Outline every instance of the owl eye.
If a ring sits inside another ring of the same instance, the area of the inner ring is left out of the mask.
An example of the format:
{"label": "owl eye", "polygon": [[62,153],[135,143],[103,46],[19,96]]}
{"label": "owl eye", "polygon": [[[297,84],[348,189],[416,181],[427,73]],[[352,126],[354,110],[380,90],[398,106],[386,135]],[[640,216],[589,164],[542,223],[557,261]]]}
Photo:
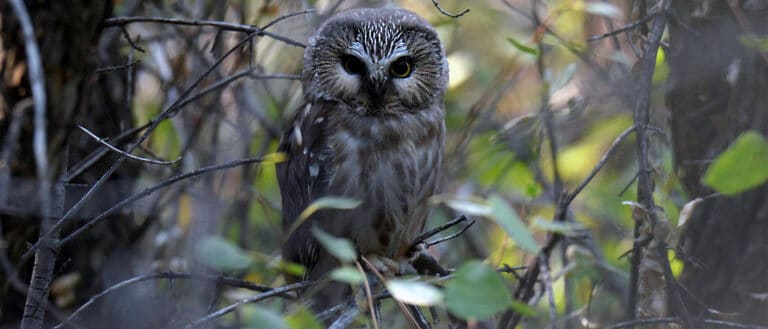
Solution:
{"label": "owl eye", "polygon": [[406,78],[411,74],[412,70],[412,61],[410,57],[402,57],[397,59],[394,63],[392,63],[389,69],[391,75],[396,78]]}
{"label": "owl eye", "polygon": [[355,75],[359,75],[363,74],[366,68],[364,63],[358,58],[352,55],[346,54],[341,56],[341,62],[342,66],[347,73]]}

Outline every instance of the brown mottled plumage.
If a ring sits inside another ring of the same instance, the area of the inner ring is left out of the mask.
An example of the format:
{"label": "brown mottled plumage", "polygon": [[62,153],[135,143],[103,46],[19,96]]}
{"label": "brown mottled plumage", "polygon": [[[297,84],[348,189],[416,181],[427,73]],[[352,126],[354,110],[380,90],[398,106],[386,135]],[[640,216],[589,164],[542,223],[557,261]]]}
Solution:
{"label": "brown mottled plumage", "polygon": [[[441,165],[444,135],[443,95],[446,90],[448,70],[444,51],[435,31],[426,21],[409,11],[389,9],[358,9],[339,13],[324,23],[309,41],[304,57],[303,82],[306,105],[298,111],[292,123],[283,136],[278,150],[287,154],[288,160],[277,165],[277,174],[283,201],[283,228],[287,231],[294,227],[283,247],[283,259],[304,265],[306,270],[304,279],[318,279],[337,266],[338,262],[315,241],[311,228],[315,226],[333,235],[350,239],[362,255],[375,255],[400,261],[405,259],[409,246],[423,229],[428,212],[427,199],[436,192]],[[299,214],[313,201],[324,196],[342,196],[362,201],[361,205],[351,210],[329,209],[320,210],[299,225],[294,223]],[[340,303],[348,292],[344,285],[328,284],[313,296],[316,311]]]}

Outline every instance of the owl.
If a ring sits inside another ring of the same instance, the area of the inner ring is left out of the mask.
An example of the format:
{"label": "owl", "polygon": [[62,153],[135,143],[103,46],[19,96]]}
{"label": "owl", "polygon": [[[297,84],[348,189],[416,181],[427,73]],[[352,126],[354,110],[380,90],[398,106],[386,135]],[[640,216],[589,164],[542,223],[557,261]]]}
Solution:
{"label": "owl", "polygon": [[[304,265],[304,278],[290,277],[289,282],[304,279],[317,280],[339,265],[338,261],[316,242],[313,227],[351,241],[361,255],[400,262],[406,259],[411,245],[423,228],[428,214],[428,198],[436,192],[440,175],[445,131],[443,97],[447,86],[448,68],[444,50],[434,29],[423,19],[410,11],[397,9],[356,9],[342,12],[328,19],[309,40],[305,51],[302,78],[305,102],[282,137],[278,151],[287,154],[287,160],[276,166],[283,210],[283,228],[287,236],[282,251],[284,260]],[[353,209],[322,209],[297,223],[298,215],[316,199],[328,196],[350,198],[361,202]],[[341,303],[350,290],[341,284],[328,283],[313,294],[314,310]]]}

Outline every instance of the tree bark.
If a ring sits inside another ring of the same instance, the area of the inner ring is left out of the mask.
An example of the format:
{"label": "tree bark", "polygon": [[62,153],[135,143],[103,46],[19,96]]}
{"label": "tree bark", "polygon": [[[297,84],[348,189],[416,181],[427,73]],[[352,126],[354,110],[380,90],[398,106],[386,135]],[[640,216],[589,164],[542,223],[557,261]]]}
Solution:
{"label": "tree bark", "polygon": [[[673,1],[669,30],[670,46],[667,57],[671,70],[666,97],[671,114],[671,126],[676,170],[690,199],[711,195],[714,191],[701,182],[708,165],[744,131],[755,130],[768,135],[768,56],[739,42],[740,37],[753,33],[765,38],[768,31],[768,3],[764,1]],[[768,183],[732,197],[718,196],[708,198],[698,207],[681,236],[679,247],[685,266],[679,281],[684,287],[685,306],[693,316],[719,319],[752,324],[768,325],[768,303],[761,296],[768,292]],[[722,313],[708,312],[707,308],[714,309]]]}
{"label": "tree bark", "polygon": [[[29,282],[32,288],[26,292],[20,284],[0,285],[0,324],[17,323],[22,317],[21,300],[28,299],[26,316],[21,326],[36,328],[41,326],[45,317],[58,307],[48,302],[48,292],[57,274],[75,273],[81,278],[76,295],[81,298],[91,294],[82,292],[101,289],[100,259],[91,256],[104,253],[123,243],[132,232],[126,228],[136,224],[124,220],[98,228],[100,232],[79,241],[77,246],[66,246],[57,251],[55,235],[43,253],[36,256],[34,271],[28,263],[20,268],[13,268],[19,261],[19,257],[42,234],[41,225],[51,227],[114,160],[114,155],[108,154],[80,174],[62,184],[56,183],[99,146],[76,128],[79,123],[101,136],[113,137],[133,126],[129,105],[126,101],[126,71],[97,73],[99,67],[125,64],[117,46],[119,33],[100,43],[101,22],[112,14],[112,1],[49,1],[27,0],[25,2],[39,47],[45,81],[46,99],[47,158],[52,188],[52,207],[43,212],[37,193],[38,183],[31,146],[33,133],[29,70],[19,21],[7,1],[0,2],[0,132],[3,157],[0,161],[0,239],[5,242],[0,248],[0,282]],[[87,218],[130,193],[130,184],[114,184],[101,192],[98,198],[77,215],[78,219]],[[134,168],[126,166],[111,178],[115,180],[132,175]],[[47,218],[41,218],[47,212],[51,215]],[[63,234],[72,227],[65,226]]]}

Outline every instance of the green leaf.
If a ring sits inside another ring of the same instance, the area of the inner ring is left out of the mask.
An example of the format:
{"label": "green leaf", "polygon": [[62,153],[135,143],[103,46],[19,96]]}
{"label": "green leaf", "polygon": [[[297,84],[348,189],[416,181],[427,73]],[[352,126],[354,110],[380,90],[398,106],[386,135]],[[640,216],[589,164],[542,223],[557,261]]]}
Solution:
{"label": "green leaf", "polygon": [[534,48],[527,46],[522,43],[511,37],[508,37],[507,40],[517,49],[523,52],[534,56],[538,56],[538,50]]}
{"label": "green leaf", "polygon": [[575,233],[579,230],[583,229],[582,225],[576,222],[559,222],[548,220],[541,218],[535,218],[532,224],[532,227],[542,230],[552,232],[558,233],[564,235],[571,235]]}
{"label": "green leaf", "polygon": [[250,264],[251,258],[247,255],[239,248],[228,241],[218,237],[207,237],[196,248],[196,255],[198,259],[206,265],[219,271],[238,270],[247,268]]}
{"label": "green leaf", "polygon": [[280,315],[268,309],[254,305],[247,310],[246,324],[250,329],[286,329],[288,328]]}
{"label": "green leaf", "polygon": [[762,52],[768,52],[768,36],[746,35],[741,35],[738,39],[741,44],[748,48],[754,49],[754,50]]}
{"label": "green leaf", "polygon": [[536,313],[535,309],[531,306],[525,303],[516,300],[512,300],[511,304],[511,308],[517,313],[523,316],[524,317],[532,317],[536,315]]}
{"label": "green leaf", "polygon": [[533,253],[538,252],[539,247],[533,236],[514,210],[508,204],[505,200],[498,195],[493,195],[488,199],[492,210],[491,218],[495,220],[518,245],[525,250]]}
{"label": "green leaf", "polygon": [[462,198],[462,199],[446,197],[442,198],[437,196],[434,200],[438,202],[442,202],[449,207],[458,212],[467,215],[488,216],[491,214],[491,210],[488,204],[484,200],[476,198]]}
{"label": "green leaf", "polygon": [[621,10],[612,4],[604,2],[588,2],[584,4],[584,11],[591,14],[603,16],[613,18],[621,18],[622,14]]}
{"label": "green leaf", "polygon": [[333,270],[329,275],[331,279],[341,282],[351,284],[359,284],[364,282],[364,278],[357,268],[350,266],[343,266]]}
{"label": "green leaf", "polygon": [[321,209],[351,209],[355,208],[360,205],[361,201],[349,198],[341,197],[328,196],[317,199],[304,209],[298,218],[297,222],[301,222],[308,218],[314,213]]}
{"label": "green leaf", "polygon": [[353,245],[349,240],[342,238],[338,238],[323,231],[317,227],[313,227],[312,232],[317,239],[318,242],[331,254],[342,262],[354,262],[357,256],[356,251]]}
{"label": "green leaf", "polygon": [[297,311],[293,313],[286,316],[284,320],[287,325],[289,329],[323,329],[324,327],[313,315],[310,311],[302,307],[300,307]]}
{"label": "green leaf", "polygon": [[489,266],[477,260],[473,260],[464,264],[454,272],[454,277],[446,283],[444,291],[446,306],[449,312],[462,319],[485,319],[510,307],[512,300],[501,276]]}
{"label": "green leaf", "polygon": [[731,146],[719,155],[709,167],[704,175],[704,183],[725,195],[734,195],[755,187],[759,186],[768,181],[768,141],[760,133],[753,131],[748,131],[743,133],[733,142]]}
{"label": "green leaf", "polygon": [[399,280],[395,279],[386,281],[385,284],[387,289],[396,300],[412,305],[425,306],[433,306],[441,303],[443,299],[443,293],[435,287],[424,282],[408,280]]}

